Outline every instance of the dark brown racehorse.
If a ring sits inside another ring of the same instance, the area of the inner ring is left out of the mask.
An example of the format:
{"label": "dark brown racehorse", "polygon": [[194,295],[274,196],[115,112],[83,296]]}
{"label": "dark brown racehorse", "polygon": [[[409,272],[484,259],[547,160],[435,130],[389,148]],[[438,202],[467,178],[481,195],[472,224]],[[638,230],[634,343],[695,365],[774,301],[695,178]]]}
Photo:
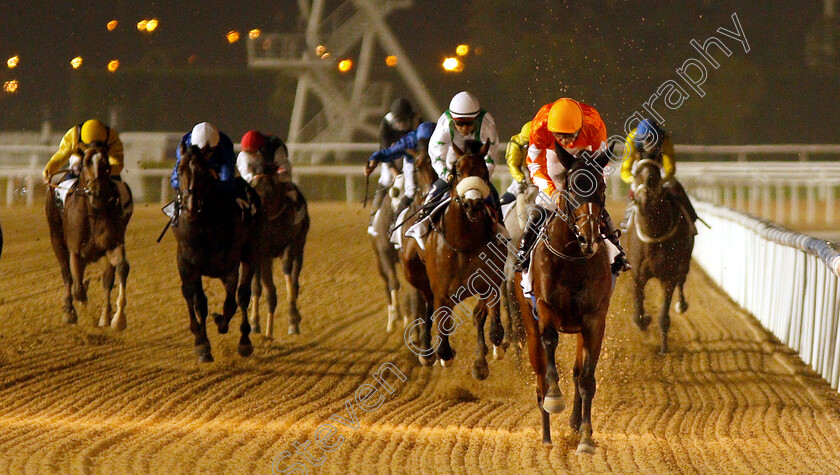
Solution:
{"label": "dark brown racehorse", "polygon": [[234,200],[223,190],[217,174],[210,165],[212,153],[219,153],[208,148],[202,149],[192,146],[182,152],[177,171],[179,179],[180,205],[174,232],[177,243],[177,259],[183,294],[189,311],[191,331],[195,337],[195,349],[199,362],[212,362],[211,346],[206,332],[206,322],[208,314],[208,302],[202,286],[201,276],[217,278],[223,282],[226,294],[222,314],[213,314],[219,333],[225,334],[238,305],[242,314],[241,335],[238,347],[239,354],[245,358],[254,352],[249,336],[251,329],[246,315],[251,293],[250,284],[259,260],[259,216],[246,223],[241,210]]}
{"label": "dark brown racehorse", "polygon": [[[116,330],[126,329],[126,287],[129,265],[126,259],[124,243],[125,232],[131,213],[124,214],[116,184],[111,179],[107,145],[95,144],[86,151],[81,161],[81,171],[75,188],[67,195],[63,212],[58,208],[52,189],[46,193],[46,214],[53,248],[60,265],[65,287],[63,323],[77,323],[77,315],[73,303],[73,299],[83,303],[87,301],[86,287],[83,282],[85,267],[101,258],[106,257],[102,280],[105,296],[102,314],[98,323],[101,328],[109,325]],[[115,280],[115,273],[119,278],[119,290],[115,313],[111,316],[110,294]]]}
{"label": "dark brown racehorse", "polygon": [[660,354],[668,352],[668,333],[670,326],[669,310],[675,288],[679,289],[679,300],[675,307],[677,313],[684,313],[688,307],[684,294],[683,287],[689,270],[694,241],[693,229],[687,213],[675,200],[671,199],[663,186],[660,163],[651,159],[645,159],[634,164],[634,184],[633,215],[627,232],[628,256],[631,262],[634,281],[634,321],[641,330],[646,330],[653,319],[644,311],[644,288],[649,279],[656,278],[661,282],[664,292],[664,299],[659,318],[659,326],[661,338]]}
{"label": "dark brown racehorse", "polygon": [[[456,353],[449,343],[449,336],[461,323],[455,315],[456,306],[471,296],[478,296],[472,315],[477,334],[477,344],[472,372],[473,377],[478,380],[486,379],[489,373],[486,357],[488,350],[485,340],[484,327],[486,319],[490,317],[490,339],[494,346],[494,357],[500,359],[504,353],[503,345],[504,331],[500,316],[500,285],[503,279],[504,255],[490,251],[490,245],[505,249],[496,236],[491,211],[484,201],[489,193],[489,175],[484,158],[489,148],[488,142],[476,153],[465,153],[454,146],[458,159],[454,167],[450,201],[446,209],[433,220],[432,230],[426,241],[425,263],[433,298],[434,319],[438,329],[438,339],[437,356],[445,368],[451,365]],[[430,343],[422,340],[421,345]]]}
{"label": "dark brown racehorse", "polygon": [[297,305],[299,290],[299,278],[302,267],[304,247],[310,223],[306,202],[299,190],[293,183],[281,181],[272,158],[263,157],[262,163],[256,164],[251,185],[259,196],[262,207],[261,216],[262,242],[261,259],[252,283],[252,303],[250,321],[255,333],[260,333],[259,301],[264,289],[267,293],[268,313],[264,337],[268,339],[273,338],[274,319],[277,302],[276,288],[273,279],[273,259],[281,258],[287,293],[289,320],[288,334],[300,334],[299,325],[301,318]]}
{"label": "dark brown racehorse", "polygon": [[[530,361],[537,378],[537,401],[542,417],[543,443],[551,444],[549,413],[561,413],[565,407],[558,383],[555,355],[559,332],[577,334],[577,349],[573,372],[575,387],[574,406],[570,420],[571,427],[581,433],[577,453],[594,453],[591,420],[591,405],[595,392],[595,373],[605,329],[605,321],[612,290],[612,278],[607,251],[600,234],[600,216],[603,208],[605,186],[600,168],[607,162],[605,154],[598,154],[592,158],[599,166],[582,159],[574,159],[559,146],[560,158],[568,172],[555,209],[551,210],[545,225],[545,236],[536,243],[531,266],[533,300],[537,303],[534,314],[531,300],[524,297],[521,287],[516,286],[528,342]],[[517,282],[521,281],[521,274],[517,274]]]}
{"label": "dark brown racehorse", "polygon": [[[406,213],[407,219],[395,232],[401,233],[401,241],[402,245],[399,251],[399,257],[403,267],[405,279],[409,284],[406,293],[407,312],[408,320],[404,337],[406,342],[414,348],[419,348],[415,345],[421,341],[426,341],[422,349],[432,355],[433,350],[429,350],[431,338],[431,305],[433,301],[433,296],[424,261],[424,251],[414,238],[406,236],[408,229],[416,222],[417,214],[422,206],[426,194],[430,191],[432,184],[439,178],[431,164],[431,160],[425,149],[418,151],[414,164],[419,190],[415,195],[414,200]],[[434,363],[434,359],[420,358],[421,362],[430,365]]]}

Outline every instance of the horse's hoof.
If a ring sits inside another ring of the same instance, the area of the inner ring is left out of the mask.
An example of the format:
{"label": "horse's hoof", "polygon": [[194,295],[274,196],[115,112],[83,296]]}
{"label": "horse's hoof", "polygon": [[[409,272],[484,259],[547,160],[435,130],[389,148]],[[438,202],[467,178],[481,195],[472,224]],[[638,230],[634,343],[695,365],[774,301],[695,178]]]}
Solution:
{"label": "horse's hoof", "polygon": [[658,355],[663,356],[669,353],[669,349],[667,345],[662,345],[658,353]]}
{"label": "horse's hoof", "polygon": [[272,340],[274,339],[273,336],[267,333],[261,335],[264,340]]}
{"label": "horse's hoof", "polygon": [[565,407],[565,403],[562,397],[549,396],[545,396],[543,402],[543,408],[546,412],[555,414],[564,412]]}
{"label": "horse's hoof", "polygon": [[430,367],[434,365],[436,361],[436,359],[434,355],[427,357],[419,354],[418,358],[421,365],[426,367]]}
{"label": "horse's hoof", "polygon": [[124,315],[119,316],[115,315],[111,320],[110,325],[112,330],[118,331],[122,331],[126,329],[127,325],[127,321]]}
{"label": "horse's hoof", "polygon": [[198,357],[198,362],[201,363],[210,363],[214,362],[214,359],[210,353],[205,353],[207,354],[200,354]]}
{"label": "horse's hoof", "polygon": [[252,355],[254,350],[254,349],[253,345],[249,342],[246,344],[239,344],[237,350],[240,356],[244,357],[248,357]]}
{"label": "horse's hoof", "polygon": [[108,327],[110,324],[109,318],[107,316],[103,315],[98,321],[96,325],[98,326],[96,327]]}
{"label": "horse's hoof", "polygon": [[386,327],[386,331],[387,333],[391,333],[393,330],[393,321],[389,319],[387,324]]}
{"label": "horse's hoof", "polygon": [[493,356],[494,360],[500,360],[504,359],[505,352],[505,348],[502,346],[498,346],[494,345],[493,350]]}
{"label": "horse's hoof", "polygon": [[688,308],[688,306],[687,302],[677,302],[675,306],[675,312],[679,314],[682,314],[686,312]]}
{"label": "horse's hoof", "polygon": [[217,325],[219,334],[226,334],[228,331],[228,323],[222,314],[214,313],[213,316],[214,321]]}
{"label": "horse's hoof", "polygon": [[454,358],[448,360],[440,359],[440,363],[442,367],[447,368],[451,367],[453,364]]}
{"label": "horse's hoof", "polygon": [[75,313],[73,312],[65,312],[62,318],[62,322],[66,324],[76,324],[77,322],[77,317]]}
{"label": "horse's hoof", "polygon": [[475,364],[473,367],[471,372],[474,379],[481,381],[485,380],[489,375],[489,368],[486,363],[482,364]]}
{"label": "horse's hoof", "polygon": [[652,317],[648,315],[642,315],[644,316],[637,317],[635,321],[636,324],[639,329],[643,331],[646,331],[652,321]]}
{"label": "horse's hoof", "polygon": [[262,332],[261,328],[259,324],[260,323],[252,323],[250,324],[251,328],[251,332],[255,334],[258,334]]}
{"label": "horse's hoof", "polygon": [[591,442],[587,442],[581,441],[578,446],[576,450],[576,455],[590,455],[595,453],[595,446]]}
{"label": "horse's hoof", "polygon": [[290,324],[288,330],[288,335],[296,335],[300,334],[299,326],[296,324]]}
{"label": "horse's hoof", "polygon": [[209,342],[208,342],[195,346],[194,350],[197,356],[200,363],[207,363],[215,361],[212,356],[211,349]]}

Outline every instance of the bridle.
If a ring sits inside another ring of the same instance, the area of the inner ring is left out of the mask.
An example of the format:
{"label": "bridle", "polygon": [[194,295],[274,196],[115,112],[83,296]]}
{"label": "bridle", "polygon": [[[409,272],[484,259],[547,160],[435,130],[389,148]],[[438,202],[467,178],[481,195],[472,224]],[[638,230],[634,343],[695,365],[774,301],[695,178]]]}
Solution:
{"label": "bridle", "polygon": [[[597,232],[600,219],[600,213],[594,211],[595,202],[591,201],[584,203],[586,207],[586,212],[576,216],[571,201],[567,199],[565,194],[563,194],[564,208],[559,214],[556,210],[549,218],[545,224],[543,229],[548,229],[549,225],[556,217],[560,217],[569,228],[575,237],[575,241],[570,241],[566,243],[565,247],[575,244],[579,246],[582,239],[582,225],[578,224],[582,219],[584,224],[590,223]],[[547,249],[556,256],[568,261],[583,261],[593,258],[597,253],[595,252],[581,256],[571,256],[551,246],[549,235],[545,234],[542,240]],[[567,173],[565,181],[565,188],[569,189],[569,177],[572,173]],[[598,242],[603,239],[598,232]]]}
{"label": "bridle", "polygon": [[[667,232],[660,236],[654,237],[646,235],[640,228],[638,219],[635,219],[634,226],[637,237],[642,243],[649,244],[656,244],[664,242],[672,238],[678,231],[680,222],[679,219],[674,219],[674,215],[669,206],[669,214],[672,224]],[[643,183],[635,187],[635,193],[633,199],[634,212],[640,212],[642,207],[636,199],[636,195],[642,191],[650,192],[657,191],[656,195],[650,194],[654,198],[660,194],[663,188],[661,184],[658,188],[652,188],[645,183]],[[642,166],[654,165],[660,171],[662,166],[654,159],[643,159],[634,164],[632,170],[634,178]]]}

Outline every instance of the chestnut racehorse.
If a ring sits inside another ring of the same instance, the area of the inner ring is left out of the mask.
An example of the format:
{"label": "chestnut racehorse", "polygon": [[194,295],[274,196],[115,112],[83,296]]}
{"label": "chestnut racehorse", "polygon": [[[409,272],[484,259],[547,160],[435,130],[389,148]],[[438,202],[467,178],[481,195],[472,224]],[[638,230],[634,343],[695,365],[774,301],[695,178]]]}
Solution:
{"label": "chestnut racehorse", "polygon": [[[83,282],[85,267],[101,258],[106,257],[102,278],[105,300],[98,326],[103,327],[110,325],[113,329],[122,330],[126,327],[125,307],[126,303],[126,287],[129,265],[126,259],[124,242],[126,227],[131,216],[131,212],[124,213],[117,186],[111,179],[107,145],[103,143],[96,143],[83,154],[77,185],[66,196],[63,212],[59,209],[52,189],[46,193],[46,214],[53,248],[60,265],[65,287],[63,323],[77,323],[77,315],[73,303],[74,299],[83,303],[87,301],[87,288]],[[119,289],[115,314],[111,316],[110,294],[115,280],[115,273],[119,278]]]}
{"label": "chestnut racehorse", "polygon": [[589,159],[576,159],[557,146],[559,159],[568,172],[545,225],[544,234],[535,246],[531,264],[532,298],[536,305],[534,313],[531,299],[525,298],[521,286],[516,286],[528,342],[530,361],[537,378],[537,401],[542,417],[543,443],[551,444],[549,413],[562,413],[564,406],[555,360],[558,332],[577,334],[577,349],[573,372],[575,387],[574,405],[570,420],[571,427],[581,433],[577,453],[592,453],[591,403],[595,392],[595,373],[605,329],[605,321],[612,290],[612,278],[607,251],[600,233],[601,216],[606,191],[601,169],[607,161],[606,154],[602,152]]}

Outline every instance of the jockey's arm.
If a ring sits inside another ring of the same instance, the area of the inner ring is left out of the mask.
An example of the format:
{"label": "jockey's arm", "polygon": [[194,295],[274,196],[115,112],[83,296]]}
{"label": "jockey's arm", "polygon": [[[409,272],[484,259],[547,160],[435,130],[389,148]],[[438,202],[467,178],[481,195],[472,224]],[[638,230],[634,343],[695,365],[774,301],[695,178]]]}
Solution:
{"label": "jockey's arm", "polygon": [[498,155],[499,143],[498,134],[495,121],[489,112],[484,115],[481,126],[480,137],[483,143],[490,141],[490,147],[486,156],[485,157],[485,161],[489,172],[488,176],[492,177]]}
{"label": "jockey's arm", "polygon": [[634,142],[635,134],[635,128],[627,137],[624,144],[624,151],[622,157],[622,163],[620,172],[622,181],[626,183],[633,183],[633,178],[632,171],[633,165],[639,157],[638,151],[636,151]]}
{"label": "jockey's arm", "polygon": [[451,138],[449,128],[449,124],[445,114],[440,117],[437,123],[434,131],[429,141],[428,154],[432,161],[432,166],[442,180],[448,180],[450,175],[446,161],[451,143]]}
{"label": "jockey's arm", "polygon": [[246,182],[250,183],[253,178],[253,175],[249,167],[249,163],[250,153],[242,151],[237,155],[236,167],[240,175]]}
{"label": "jockey's arm", "polygon": [[76,132],[76,127],[73,127],[66,133],[62,139],[57,152],[53,155],[45,166],[44,175],[44,179],[47,180],[63,166],[69,159],[71,155],[77,151],[78,147]]}
{"label": "jockey's arm", "polygon": [[521,133],[511,137],[510,141],[508,142],[505,157],[512,178],[517,182],[521,183],[525,181],[525,176],[522,172],[521,167],[523,163],[523,155],[526,154],[528,146],[528,138]]}
{"label": "jockey's arm", "polygon": [[661,147],[663,167],[665,173],[664,180],[669,180],[673,178],[676,172],[674,146],[670,134],[665,134]]}
{"label": "jockey's arm", "polygon": [[527,164],[533,183],[539,188],[540,192],[551,198],[556,190],[553,181],[549,176],[547,172],[547,164],[546,151],[532,144],[528,147]]}
{"label": "jockey's arm", "polygon": [[117,131],[111,128],[108,139],[108,148],[109,162],[111,170],[110,172],[111,176],[118,176],[124,168],[124,147]]}
{"label": "jockey's arm", "polygon": [[284,180],[286,179],[291,180],[292,170],[292,166],[290,161],[288,157],[288,152],[286,146],[279,146],[275,152],[274,157],[274,162],[277,167],[277,172]]}

